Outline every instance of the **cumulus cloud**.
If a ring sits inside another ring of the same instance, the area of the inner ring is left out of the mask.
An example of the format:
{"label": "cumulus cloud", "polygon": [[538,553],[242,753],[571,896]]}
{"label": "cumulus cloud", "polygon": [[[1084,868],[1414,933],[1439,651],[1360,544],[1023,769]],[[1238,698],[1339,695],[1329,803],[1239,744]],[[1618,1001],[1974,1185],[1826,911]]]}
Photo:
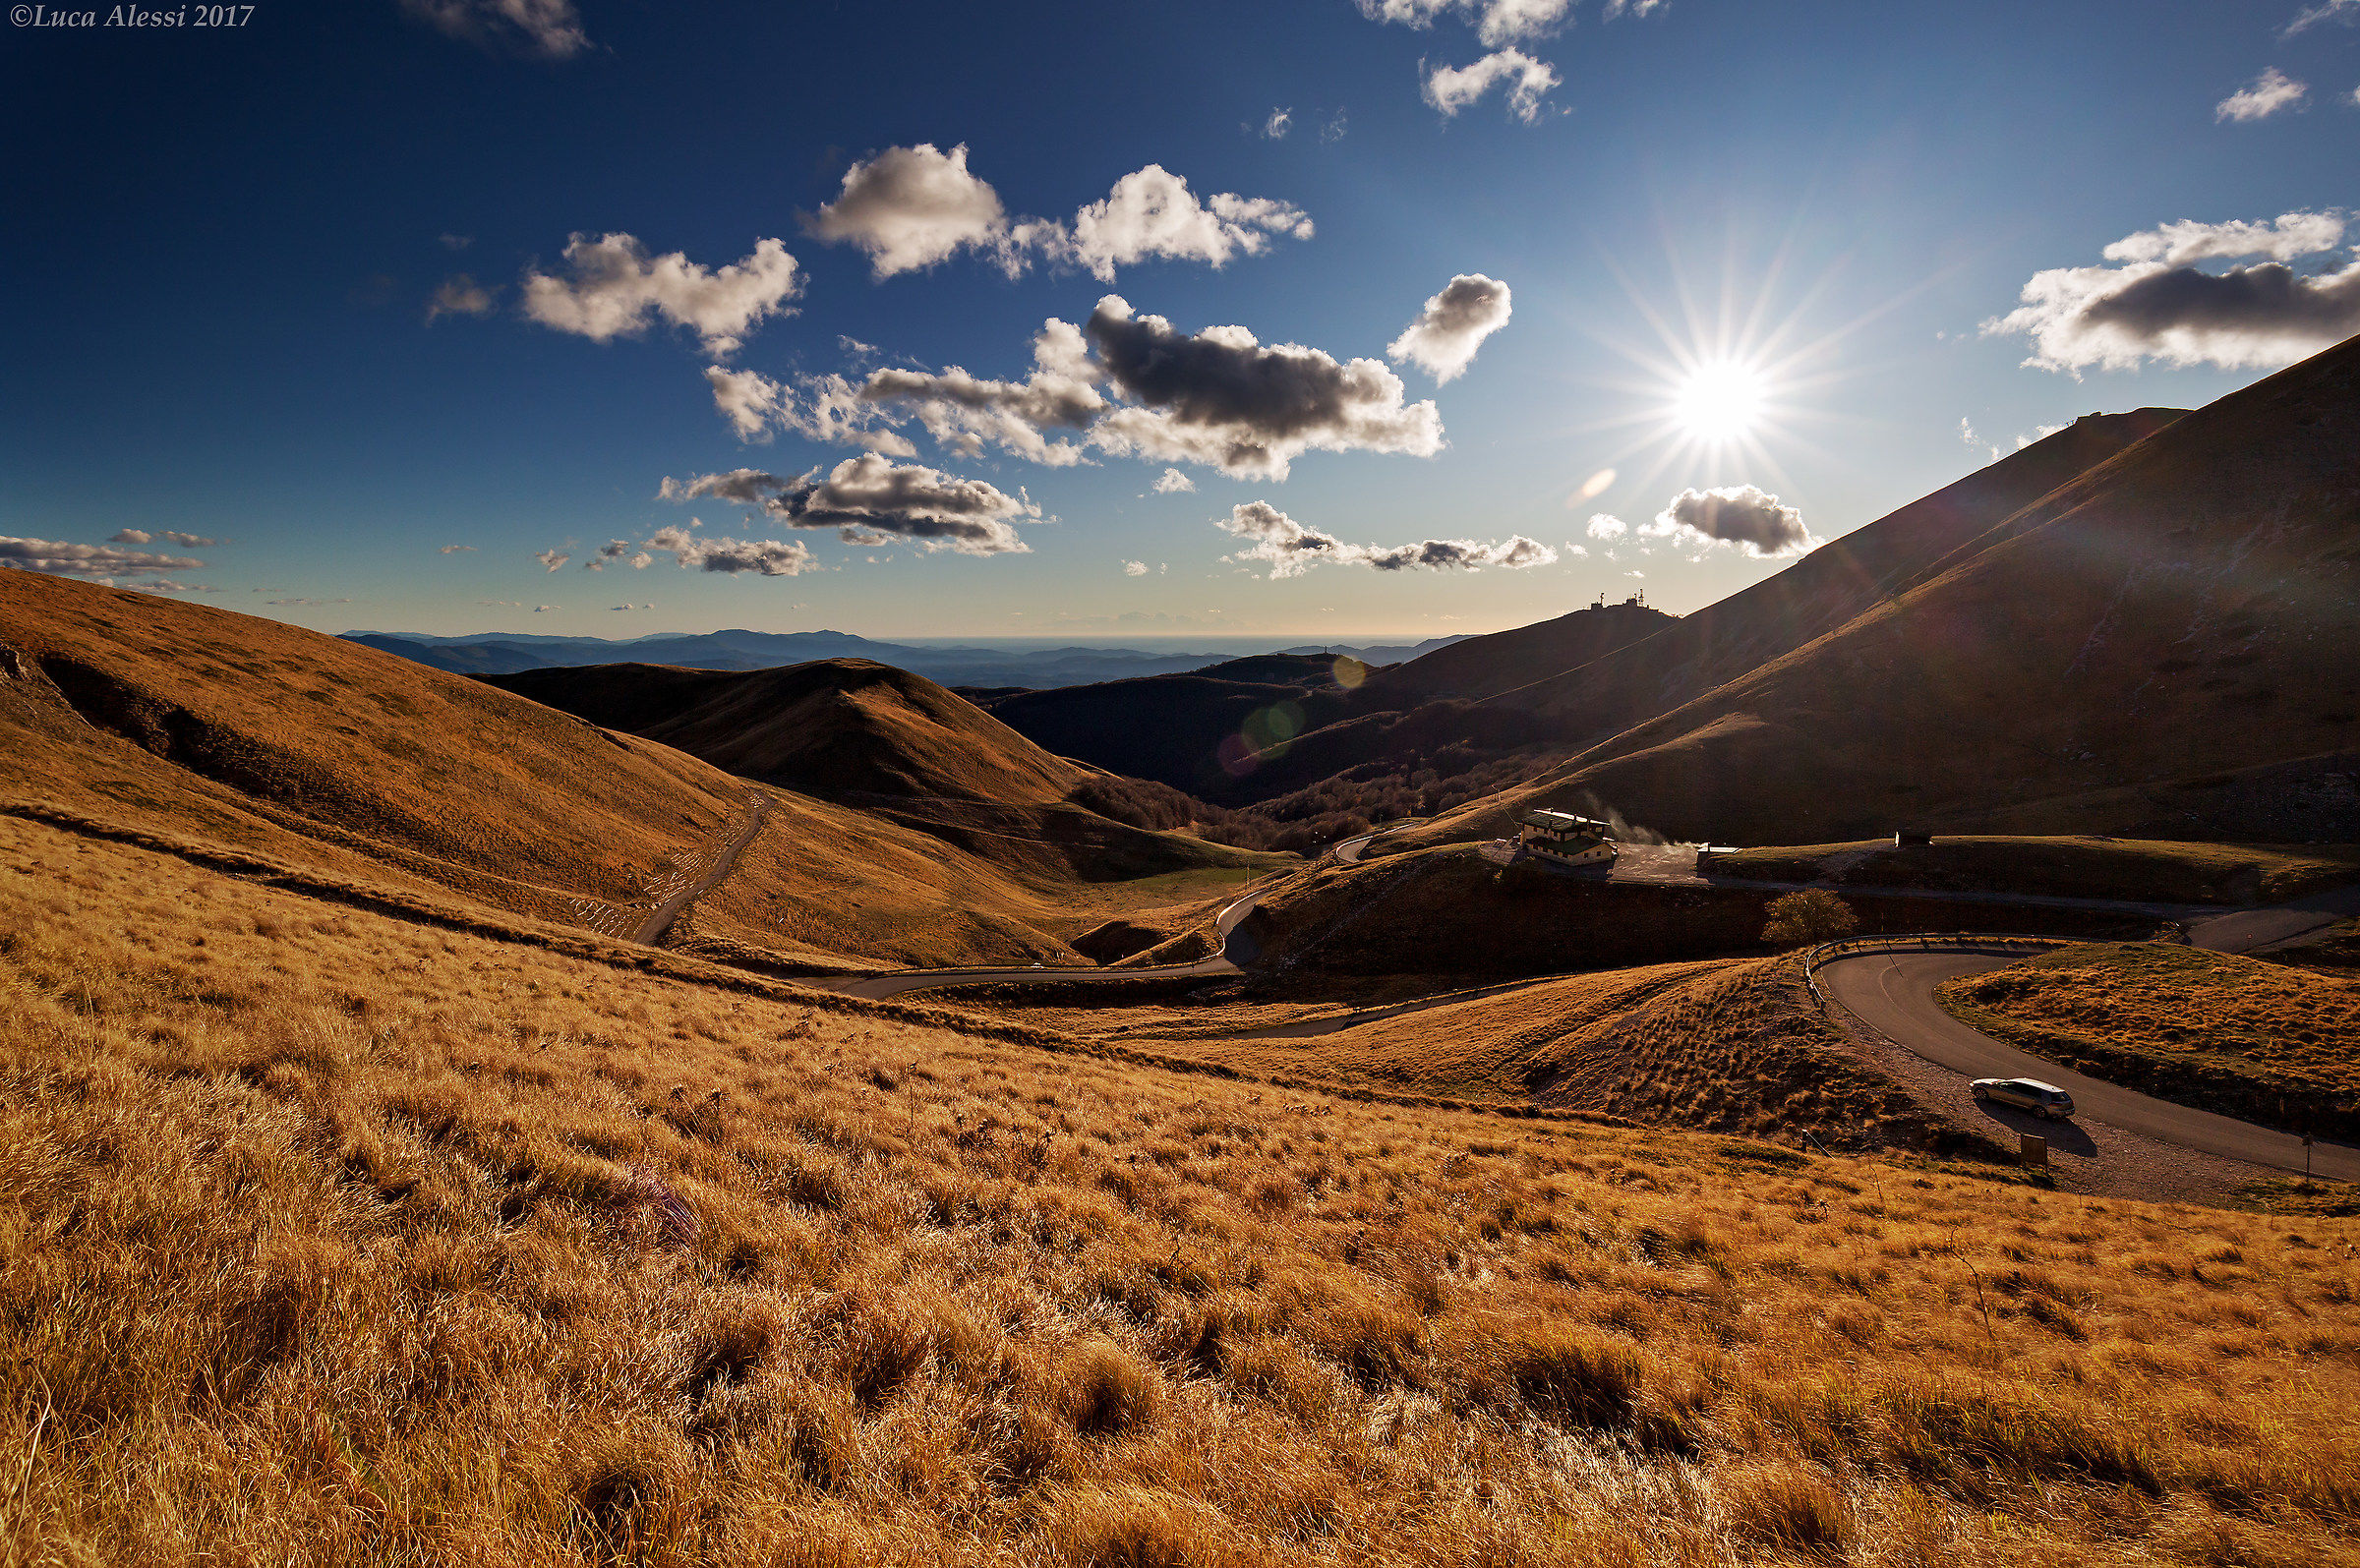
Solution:
{"label": "cumulus cloud", "polygon": [[[822,480],[818,468],[792,479],[749,468],[696,477],[684,483],[666,478],[659,496],[677,502],[708,497],[744,504],[790,527],[856,530],[850,543],[882,542],[870,536],[890,536],[929,551],[947,550],[976,555],[1030,551],[1013,527],[1017,520],[1040,520],[1040,508],[1027,498],[1009,496],[986,482],[950,477],[923,466],[895,464],[872,453],[841,462]],[[650,549],[677,552],[680,546],[665,539],[668,529],[649,544]]]}
{"label": "cumulus cloud", "polygon": [[475,552],[478,548],[459,544],[452,544],[439,548],[438,553],[448,554],[459,552]]}
{"label": "cumulus cloud", "polygon": [[627,603],[609,607],[612,611],[624,611],[647,610],[654,609],[653,603],[644,603],[634,604]]}
{"label": "cumulus cloud", "polygon": [[1362,358],[1340,363],[1324,352],[1294,344],[1263,345],[1242,326],[1219,326],[1185,335],[1160,316],[1135,316],[1126,300],[1110,295],[1101,300],[1085,326],[1108,381],[1132,401],[1102,417],[1092,429],[1093,441],[1107,450],[1148,458],[1214,464],[1233,476],[1284,479],[1294,456],[1311,449],[1384,451],[1432,456],[1444,442],[1440,416],[1431,400],[1405,405],[1401,380],[1380,361]]}
{"label": "cumulus cloud", "polygon": [[1228,518],[1215,520],[1217,528],[1249,542],[1224,559],[1268,564],[1270,579],[1297,577],[1321,563],[1364,565],[1383,572],[1415,569],[1480,569],[1488,565],[1517,570],[1554,563],[1559,557],[1555,550],[1519,534],[1500,543],[1435,539],[1398,547],[1385,548],[1348,544],[1333,535],[1305,526],[1266,502],[1260,500],[1234,505]]}
{"label": "cumulus cloud", "polygon": [[1748,484],[1705,490],[1684,489],[1640,532],[1653,537],[1669,537],[1699,545],[1736,546],[1748,555],[1765,558],[1804,552],[1820,543],[1805,528],[1800,510]]}
{"label": "cumulus cloud", "polygon": [[964,144],[945,153],[930,144],[889,148],[848,170],[839,197],[803,219],[807,231],[827,243],[851,243],[868,255],[877,279],[931,266],[964,251],[981,254],[1014,277],[1036,261],[1083,267],[1109,282],[1116,267],[1150,259],[1194,260],[1219,267],[1236,255],[1260,255],[1273,237],[1311,238],[1315,229],[1309,216],[1286,202],[1222,193],[1200,200],[1183,178],[1153,163],[1119,179],[1106,199],[1081,207],[1070,221],[1011,217],[995,189],[969,169]]}
{"label": "cumulus cloud", "polygon": [[[106,581],[120,575],[144,571],[177,571],[204,567],[205,562],[194,558],[109,545],[93,546],[28,538],[0,537],[0,566]],[[148,543],[152,536],[142,536],[141,543]]]}
{"label": "cumulus cloud", "polygon": [[1611,544],[1627,538],[1630,532],[1629,525],[1621,519],[1609,514],[1593,514],[1588,520],[1585,531],[1589,538]]}
{"label": "cumulus cloud", "polygon": [[600,341],[637,334],[658,318],[698,333],[706,352],[718,357],[734,353],[746,333],[771,315],[794,314],[786,303],[801,291],[796,261],[777,239],[759,239],[751,256],[713,270],[688,261],[681,252],[652,258],[638,240],[625,232],[594,238],[575,233],[565,249],[566,276],[528,270],[523,286],[523,310],[529,318],[545,325]]}
{"label": "cumulus cloud", "polygon": [[[1362,14],[1371,20],[1426,28],[1444,13],[1457,13],[1474,24],[1484,44],[1493,45],[1541,36],[1556,30],[1569,19],[1573,0],[1355,0]],[[1645,0],[1649,6],[1661,0]]]}
{"label": "cumulus cloud", "polygon": [[449,35],[487,47],[503,46],[516,47],[554,59],[570,58],[591,48],[571,0],[403,0],[403,9]]}
{"label": "cumulus cloud", "polygon": [[1193,479],[1177,468],[1167,467],[1150,488],[1157,494],[1195,493],[1197,487]]}
{"label": "cumulus cloud", "polygon": [[2247,87],[2229,95],[2214,106],[2216,121],[2241,123],[2266,118],[2284,109],[2299,106],[2309,91],[2307,85],[2290,79],[2273,67],[2266,69]]}
{"label": "cumulus cloud", "polygon": [[1081,207],[1061,243],[1054,236],[1044,239],[1059,260],[1069,260],[1110,283],[1117,267],[1150,259],[1201,261],[1218,269],[1235,255],[1259,256],[1273,236],[1312,239],[1314,222],[1299,208],[1280,201],[1221,193],[1200,202],[1183,178],[1152,163],[1119,180],[1106,200]]}
{"label": "cumulus cloud", "polygon": [[1406,359],[1426,370],[1441,384],[1459,377],[1473,360],[1483,340],[1508,322],[1511,305],[1510,289],[1504,283],[1481,274],[1459,274],[1441,292],[1427,300],[1417,319],[1386,348],[1387,357],[1397,361]]}
{"label": "cumulus cloud", "polygon": [[1144,561],[1138,560],[1125,560],[1123,564],[1124,575],[1132,577],[1140,577],[1150,574],[1150,569]]}
{"label": "cumulus cloud", "polygon": [[533,557],[540,560],[548,572],[556,572],[572,557],[569,552],[552,549],[538,553]]}
{"label": "cumulus cloud", "polygon": [[1447,117],[1451,117],[1504,84],[1509,114],[1529,124],[1538,120],[1545,95],[1561,84],[1555,69],[1513,47],[1495,51],[1464,67],[1432,66],[1424,77],[1423,93],[1427,102]]}
{"label": "cumulus cloud", "polygon": [[826,243],[851,243],[869,256],[876,278],[928,267],[968,248],[995,256],[1010,271],[1021,270],[1021,260],[1011,249],[1011,231],[1005,209],[994,188],[969,171],[965,144],[943,152],[931,144],[890,147],[868,159],[855,162],[844,176],[839,197],[803,219],[807,232]]}
{"label": "cumulus cloud", "polygon": [[[2036,273],[2022,289],[2019,309],[1981,324],[1984,335],[2024,335],[2034,344],[2027,366],[2079,375],[2086,368],[2132,369],[2151,358],[2178,366],[2208,363],[2227,369],[2272,369],[2292,363],[2360,331],[2360,260],[2335,270],[2300,274],[2286,261],[2330,251],[2342,241],[2345,224],[2340,212],[2294,212],[2270,222],[2213,224],[2180,223],[2133,235],[2107,248],[2106,257],[2128,264],[2051,269]],[[2189,263],[2197,260],[2223,261],[2249,256],[2269,259],[2212,273]]]}
{"label": "cumulus cloud", "polygon": [[466,273],[458,273],[445,280],[435,290],[428,303],[426,318],[429,323],[444,316],[480,317],[491,313],[495,307],[495,294]]}

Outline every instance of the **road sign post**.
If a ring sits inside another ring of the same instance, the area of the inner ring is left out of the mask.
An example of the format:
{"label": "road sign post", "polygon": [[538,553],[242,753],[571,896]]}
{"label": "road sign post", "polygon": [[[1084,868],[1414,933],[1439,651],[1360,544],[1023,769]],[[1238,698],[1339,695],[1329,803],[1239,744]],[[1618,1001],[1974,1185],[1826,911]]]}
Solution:
{"label": "road sign post", "polygon": [[2045,1168],[2047,1164],[2047,1139],[2042,1135],[2023,1132],[2020,1135],[2020,1163],[2026,1167]]}
{"label": "road sign post", "polygon": [[2309,1133],[2305,1133],[2302,1140],[2305,1153],[2305,1184],[2309,1185],[2312,1178],[2314,1136]]}

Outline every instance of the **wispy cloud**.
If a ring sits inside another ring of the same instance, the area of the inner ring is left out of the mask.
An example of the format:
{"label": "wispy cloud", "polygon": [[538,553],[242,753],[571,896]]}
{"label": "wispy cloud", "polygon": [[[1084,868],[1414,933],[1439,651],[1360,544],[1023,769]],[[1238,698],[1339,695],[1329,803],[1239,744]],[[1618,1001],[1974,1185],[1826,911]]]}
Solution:
{"label": "wispy cloud", "polygon": [[2248,86],[2224,98],[2215,107],[2215,121],[2241,123],[2262,119],[2301,104],[2309,90],[2307,85],[2289,78],[2274,68],[2267,68]]}
{"label": "wispy cloud", "polygon": [[452,36],[487,47],[512,47],[553,59],[568,59],[591,48],[571,0],[402,0],[404,10]]}
{"label": "wispy cloud", "polygon": [[1363,565],[1380,571],[1502,568],[1522,569],[1552,564],[1560,558],[1556,550],[1519,534],[1499,542],[1434,539],[1392,548],[1353,544],[1303,524],[1263,500],[1235,505],[1227,518],[1214,520],[1217,527],[1249,543],[1223,559],[1234,562],[1268,564],[1269,579],[1298,577],[1320,564]]}

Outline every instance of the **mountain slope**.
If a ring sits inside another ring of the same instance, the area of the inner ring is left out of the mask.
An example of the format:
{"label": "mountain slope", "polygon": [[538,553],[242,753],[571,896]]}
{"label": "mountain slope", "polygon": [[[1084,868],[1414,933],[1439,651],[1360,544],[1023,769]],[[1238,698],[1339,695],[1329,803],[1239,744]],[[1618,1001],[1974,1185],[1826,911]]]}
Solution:
{"label": "mountain slope", "polygon": [[29,572],[0,575],[0,793],[168,833],[191,833],[350,872],[367,866],[455,889],[521,911],[563,918],[569,898],[628,901],[637,875],[703,841],[746,792],[735,779],[677,751],[620,738],[468,681],[342,641],[257,617]]}
{"label": "mountain slope", "polygon": [[[549,669],[484,678],[490,683],[597,723],[679,748],[731,773],[846,805],[935,836],[1051,897],[1058,885],[1127,879],[1206,867],[1263,868],[1268,858],[1108,816],[1151,788],[1050,754],[972,703],[920,676],[864,660],[828,660],[772,670],[722,672],[634,665]],[[1196,803],[1166,791],[1147,804],[1171,823],[1186,822]]]}
{"label": "mountain slope", "polygon": [[[2177,837],[2351,837],[2358,833],[2347,766],[2332,755],[2351,744],[2360,692],[2351,658],[2360,612],[2360,338],[2182,418],[2010,517],[1835,631],[1581,753],[1532,785],[1463,810],[1427,837],[1492,833],[1525,805],[1594,797],[1676,835],[1785,843],[1889,832],[1896,820],[1980,831],[2108,831]],[[2248,809],[2243,820],[2153,821],[2173,781],[2216,791],[2254,768],[2278,768],[2284,792],[2311,791],[2318,805],[2295,818]],[[1576,681],[1542,699],[1563,714],[1598,712]]]}

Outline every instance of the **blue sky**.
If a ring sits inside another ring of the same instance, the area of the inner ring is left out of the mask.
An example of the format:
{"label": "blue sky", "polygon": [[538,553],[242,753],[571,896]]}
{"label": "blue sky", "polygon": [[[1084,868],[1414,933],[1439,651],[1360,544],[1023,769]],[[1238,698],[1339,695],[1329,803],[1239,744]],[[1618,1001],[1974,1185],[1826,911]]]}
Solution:
{"label": "blue sky", "polygon": [[[2169,8],[2124,3],[1918,6],[1596,0],[1328,0],[1229,6],[657,5],[640,0],[280,0],[227,29],[16,25],[0,35],[0,105],[10,148],[0,318],[0,553],[319,627],[634,635],[734,625],[903,636],[1424,636],[1516,625],[1637,589],[1675,612],[1701,606],[2082,412],[2206,402],[2360,326],[2351,171],[2360,164],[2360,0]],[[1114,188],[1151,165],[1187,183],[1159,242]],[[952,176],[965,206],[911,241],[916,175]],[[954,365],[999,423],[929,430]],[[716,403],[709,368],[755,391],[745,440]],[[1055,384],[1035,380],[1034,334],[1064,321]],[[571,237],[629,236],[603,281]],[[1466,312],[1406,329],[1458,277]],[[1052,391],[1092,406],[1066,426],[1037,417]]]}

